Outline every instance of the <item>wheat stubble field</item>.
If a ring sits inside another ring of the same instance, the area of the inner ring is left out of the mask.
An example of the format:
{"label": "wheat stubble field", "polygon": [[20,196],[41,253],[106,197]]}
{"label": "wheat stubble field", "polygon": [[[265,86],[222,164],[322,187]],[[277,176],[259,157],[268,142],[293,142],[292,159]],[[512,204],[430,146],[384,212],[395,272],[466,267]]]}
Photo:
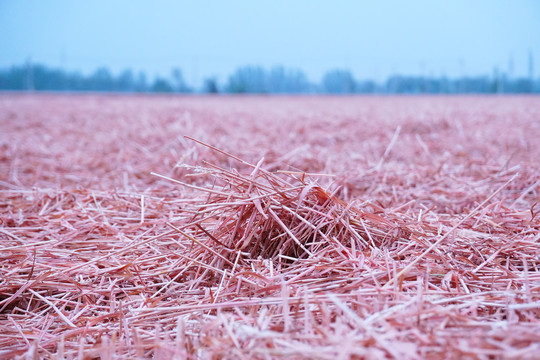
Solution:
{"label": "wheat stubble field", "polygon": [[448,359],[540,358],[540,98],[532,97],[172,97],[83,95],[5,95],[0,96],[0,358],[313,359]]}

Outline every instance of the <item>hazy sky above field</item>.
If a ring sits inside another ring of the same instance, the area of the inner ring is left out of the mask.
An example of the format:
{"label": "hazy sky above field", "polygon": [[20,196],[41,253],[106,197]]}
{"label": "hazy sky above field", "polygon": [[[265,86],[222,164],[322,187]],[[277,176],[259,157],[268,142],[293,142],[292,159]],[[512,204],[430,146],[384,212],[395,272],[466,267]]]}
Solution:
{"label": "hazy sky above field", "polygon": [[331,1],[304,0],[284,1],[141,1],[137,0],[93,1],[70,1],[64,0],[34,1],[0,0],[0,67],[23,63],[27,60],[89,73],[99,66],[107,66],[116,73],[126,68],[147,71],[150,76],[167,75],[173,66],[181,68],[187,80],[199,82],[203,77],[215,75],[223,81],[237,66],[254,64],[270,67],[278,64],[303,69],[312,80],[318,81],[325,71],[334,68],[349,68],[358,79],[371,78],[380,80],[393,73],[458,76],[465,75],[492,74],[495,66],[501,71],[517,76],[529,74],[529,53],[533,55],[535,77],[540,73],[540,1],[464,0],[440,1],[357,1],[353,0]]}

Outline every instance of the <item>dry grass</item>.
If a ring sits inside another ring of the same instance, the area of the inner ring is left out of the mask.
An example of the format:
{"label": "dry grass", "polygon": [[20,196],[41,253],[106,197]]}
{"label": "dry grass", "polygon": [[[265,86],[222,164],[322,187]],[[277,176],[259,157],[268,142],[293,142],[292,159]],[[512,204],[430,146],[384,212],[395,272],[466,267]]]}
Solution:
{"label": "dry grass", "polygon": [[540,148],[540,102],[537,97],[373,98],[212,98],[60,96],[3,96],[0,104],[0,358],[124,358],[128,357],[246,359],[304,359],[537,358],[540,351]]}

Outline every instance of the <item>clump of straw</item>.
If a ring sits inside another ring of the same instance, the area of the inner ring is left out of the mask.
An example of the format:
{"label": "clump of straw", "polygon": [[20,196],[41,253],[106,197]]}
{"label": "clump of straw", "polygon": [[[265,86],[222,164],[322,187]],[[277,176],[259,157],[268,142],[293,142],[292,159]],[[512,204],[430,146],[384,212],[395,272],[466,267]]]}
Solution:
{"label": "clump of straw", "polygon": [[390,245],[404,236],[410,235],[410,231],[405,225],[390,221],[374,213],[370,204],[346,203],[311,179],[311,174],[286,171],[269,172],[263,168],[263,158],[255,166],[217,149],[212,148],[249,166],[252,170],[248,176],[207,163],[203,166],[191,167],[195,175],[200,174],[211,178],[210,187],[200,187],[173,180],[190,188],[194,188],[206,194],[205,201],[191,209],[193,216],[190,220],[192,225],[182,230],[172,224],[169,226],[201,247],[199,261],[208,262],[219,268],[225,268],[233,265],[237,257],[251,259],[261,258],[284,264],[300,259],[305,259],[326,248],[338,253],[345,252],[354,257],[357,252],[369,251]]}

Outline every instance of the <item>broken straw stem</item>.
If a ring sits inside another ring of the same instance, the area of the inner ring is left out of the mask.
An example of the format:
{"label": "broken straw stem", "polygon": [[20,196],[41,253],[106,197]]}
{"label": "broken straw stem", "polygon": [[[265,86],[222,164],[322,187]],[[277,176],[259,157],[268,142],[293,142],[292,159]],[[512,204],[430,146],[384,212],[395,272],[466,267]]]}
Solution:
{"label": "broken straw stem", "polygon": [[391,139],[391,140],[379,162],[376,166],[375,169],[379,170],[382,166],[382,165],[391,151],[397,140],[399,136],[401,130],[401,126],[397,126],[397,127]]}

